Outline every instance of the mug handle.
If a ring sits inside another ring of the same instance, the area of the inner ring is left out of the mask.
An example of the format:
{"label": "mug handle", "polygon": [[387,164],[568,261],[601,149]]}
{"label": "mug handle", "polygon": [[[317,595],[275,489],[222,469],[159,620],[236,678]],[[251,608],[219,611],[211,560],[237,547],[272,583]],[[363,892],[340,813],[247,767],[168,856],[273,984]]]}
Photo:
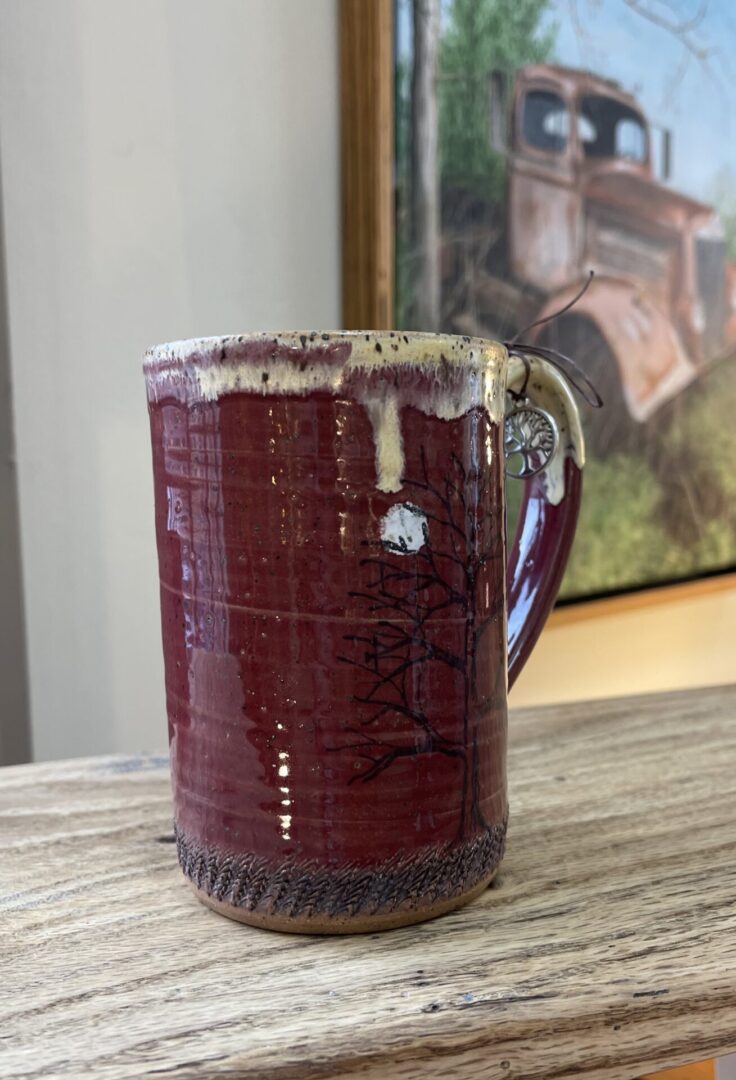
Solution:
{"label": "mug handle", "polygon": [[509,688],[513,685],[532,651],[556,599],[575,535],[582,492],[582,473],[585,452],[579,412],[567,382],[556,368],[539,357],[512,355],[509,360],[507,391],[506,437],[510,413],[526,410],[543,424],[552,423],[556,444],[546,467],[524,481],[525,487],[516,533],[509,556],[507,574],[508,620],[508,670]]}

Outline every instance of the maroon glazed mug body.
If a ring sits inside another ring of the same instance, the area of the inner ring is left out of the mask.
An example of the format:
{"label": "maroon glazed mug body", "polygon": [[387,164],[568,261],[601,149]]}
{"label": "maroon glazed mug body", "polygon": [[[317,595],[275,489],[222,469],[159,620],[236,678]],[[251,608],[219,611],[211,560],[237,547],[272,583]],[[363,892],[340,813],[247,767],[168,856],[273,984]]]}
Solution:
{"label": "maroon glazed mug body", "polygon": [[[204,902],[235,919],[277,929],[312,932],[364,931],[414,922],[452,909],[477,894],[490,882],[502,857],[507,820],[506,761],[507,646],[503,426],[508,359],[502,346],[473,339],[384,333],[259,335],[192,341],[150,350],[146,367],[152,436],[164,654],[177,842],[181,866]],[[549,581],[549,539],[572,533],[565,503],[576,501],[579,448],[568,430],[559,477],[568,491],[536,492],[540,536],[538,578]],[[557,583],[567,552],[554,549]]]}

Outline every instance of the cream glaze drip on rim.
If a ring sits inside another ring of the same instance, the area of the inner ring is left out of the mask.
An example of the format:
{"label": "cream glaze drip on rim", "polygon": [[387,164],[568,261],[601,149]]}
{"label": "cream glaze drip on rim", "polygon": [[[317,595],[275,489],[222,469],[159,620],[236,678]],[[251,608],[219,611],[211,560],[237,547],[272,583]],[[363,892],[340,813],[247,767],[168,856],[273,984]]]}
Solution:
{"label": "cream glaze drip on rim", "polygon": [[[478,406],[484,407],[493,423],[503,422],[507,352],[501,344],[477,338],[394,332],[357,332],[261,334],[199,339],[163,344],[148,350],[144,364],[150,402],[173,396],[176,400],[213,402],[230,393],[304,395],[313,392],[351,395],[366,408],[374,433],[377,486],[383,492],[399,492],[403,482],[404,458],[400,410],[407,405],[444,420],[456,419]],[[396,369],[415,370],[421,377],[421,385],[410,386],[374,377]]]}

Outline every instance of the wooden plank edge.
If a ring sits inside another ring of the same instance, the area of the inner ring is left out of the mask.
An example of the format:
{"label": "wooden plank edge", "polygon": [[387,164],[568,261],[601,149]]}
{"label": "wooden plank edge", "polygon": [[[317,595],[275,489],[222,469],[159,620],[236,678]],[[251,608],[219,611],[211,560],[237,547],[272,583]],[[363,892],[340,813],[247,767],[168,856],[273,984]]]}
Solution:
{"label": "wooden plank edge", "polygon": [[722,592],[736,591],[736,573],[729,572],[710,577],[669,585],[654,587],[630,593],[589,601],[584,600],[555,609],[547,622],[547,627],[556,627],[569,625],[585,620],[617,615],[653,607],[696,599],[700,597]]}

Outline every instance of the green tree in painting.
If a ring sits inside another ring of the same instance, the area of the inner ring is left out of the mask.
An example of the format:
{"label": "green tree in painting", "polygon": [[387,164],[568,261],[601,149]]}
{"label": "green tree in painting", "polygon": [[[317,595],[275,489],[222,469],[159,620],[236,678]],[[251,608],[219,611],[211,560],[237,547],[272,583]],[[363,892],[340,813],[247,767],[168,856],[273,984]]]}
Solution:
{"label": "green tree in painting", "polygon": [[492,201],[502,199],[504,187],[504,162],[489,146],[489,73],[496,68],[511,75],[522,65],[549,61],[558,28],[553,24],[542,27],[543,18],[549,7],[548,0],[453,0],[446,9],[448,20],[442,36],[440,52],[440,168],[443,182],[475,192]]}
{"label": "green tree in painting", "polygon": [[710,197],[712,202],[718,211],[723,228],[729,259],[736,261],[736,176],[731,168],[727,166],[723,166],[716,175],[711,187]]}
{"label": "green tree in painting", "polygon": [[[439,113],[439,160],[437,164],[443,190],[480,200],[491,216],[500,205],[504,196],[505,163],[489,144],[489,74],[496,69],[512,74],[522,65],[550,60],[558,27],[545,18],[550,0],[443,0],[437,86]],[[412,55],[400,55],[396,63],[396,103],[397,259],[397,326],[416,326],[417,251],[413,239],[409,212],[413,179],[411,173],[411,105]],[[414,4],[409,0],[397,0],[397,15],[402,24],[412,25]],[[460,208],[461,221],[466,211]]]}

